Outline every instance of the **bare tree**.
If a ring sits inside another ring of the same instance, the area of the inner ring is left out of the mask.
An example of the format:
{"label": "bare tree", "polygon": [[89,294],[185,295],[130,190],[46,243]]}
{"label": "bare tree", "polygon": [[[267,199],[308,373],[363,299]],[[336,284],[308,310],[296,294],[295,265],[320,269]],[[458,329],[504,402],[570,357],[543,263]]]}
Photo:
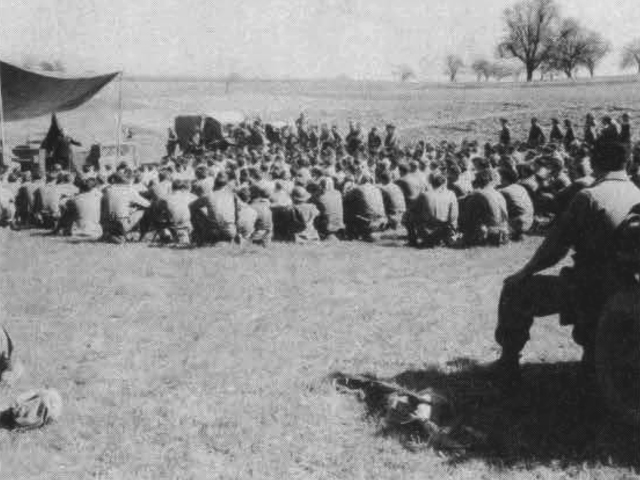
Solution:
{"label": "bare tree", "polygon": [[582,59],[581,64],[587,68],[591,77],[593,78],[597,65],[611,52],[611,45],[607,40],[603,39],[601,35],[596,32],[590,31],[587,37],[587,46]]}
{"label": "bare tree", "polygon": [[396,67],[393,72],[394,76],[398,78],[399,81],[403,83],[408,81],[416,76],[415,72],[412,67],[406,64],[401,64]]}
{"label": "bare tree", "polygon": [[498,46],[498,55],[503,58],[516,58],[524,64],[528,81],[532,81],[534,73],[549,56],[559,16],[559,10],[554,0],[523,0],[504,11],[505,31],[503,37]]}
{"label": "bare tree", "polygon": [[464,61],[459,55],[449,54],[445,59],[445,72],[448,76],[451,82],[455,82],[459,71],[464,65]]}
{"label": "bare tree", "polygon": [[485,59],[477,59],[472,63],[471,68],[477,76],[477,81],[480,82],[484,78],[487,82],[492,75],[492,63]]}
{"label": "bare tree", "polygon": [[563,21],[554,40],[546,63],[550,70],[555,70],[563,72],[569,79],[573,78],[575,71],[583,62],[587,51],[590,32],[581,26],[577,20],[570,18]]}
{"label": "bare tree", "polygon": [[621,63],[621,68],[624,69],[635,67],[637,67],[639,75],[640,73],[640,38],[637,38],[626,44],[623,49]]}

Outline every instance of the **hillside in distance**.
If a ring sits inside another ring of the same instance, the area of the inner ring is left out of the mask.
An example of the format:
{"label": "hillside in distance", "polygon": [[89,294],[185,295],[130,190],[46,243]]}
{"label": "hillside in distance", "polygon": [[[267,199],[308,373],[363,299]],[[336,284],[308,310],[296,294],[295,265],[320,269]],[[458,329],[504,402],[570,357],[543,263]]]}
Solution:
{"label": "hillside in distance", "polygon": [[[635,76],[597,78],[589,80],[522,83],[502,82],[445,84],[441,83],[399,83],[379,81],[333,80],[257,80],[233,82],[227,94],[223,82],[204,79],[171,81],[159,78],[129,78],[122,82],[123,125],[132,129],[146,161],[154,161],[163,154],[167,128],[172,126],[175,115],[240,111],[248,118],[260,117],[265,121],[293,121],[303,110],[312,123],[336,123],[344,132],[350,120],[360,122],[367,131],[373,124],[381,127],[390,122],[397,125],[400,135],[408,143],[419,139],[460,141],[464,138],[486,141],[496,141],[499,117],[506,117],[511,121],[515,137],[524,138],[531,116],[538,117],[543,127],[548,130],[551,117],[569,118],[580,126],[588,110],[599,116],[607,113],[616,117],[627,111],[634,123],[640,121],[640,100]],[[109,143],[115,141],[119,91],[119,82],[114,82],[88,103],[75,111],[61,114],[59,118],[73,136],[87,145],[94,142]],[[49,118],[45,117],[28,121],[7,124],[6,132],[10,146],[22,142],[27,138],[38,138],[48,128]]]}

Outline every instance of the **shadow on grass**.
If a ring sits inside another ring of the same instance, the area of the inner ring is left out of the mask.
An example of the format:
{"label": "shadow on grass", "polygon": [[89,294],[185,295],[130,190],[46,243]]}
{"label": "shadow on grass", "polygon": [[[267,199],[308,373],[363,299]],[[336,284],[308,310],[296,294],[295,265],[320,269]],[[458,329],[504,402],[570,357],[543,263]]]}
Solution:
{"label": "shadow on grass", "polygon": [[[453,402],[462,425],[482,434],[484,440],[475,443],[460,456],[452,457],[451,462],[456,463],[472,459],[478,459],[499,467],[531,467],[544,465],[562,468],[587,464],[602,464],[610,466],[640,468],[640,428],[623,425],[609,414],[595,387],[587,385],[580,375],[580,365],[574,362],[523,365],[523,385],[514,395],[501,394],[492,381],[488,369],[466,359],[458,359],[443,369],[430,368],[425,370],[404,372],[389,380],[405,388],[418,391],[431,387],[447,395]],[[422,431],[409,425],[382,427],[378,434],[395,438],[408,448],[412,448]],[[379,416],[382,408],[375,397],[365,399],[368,415]]]}

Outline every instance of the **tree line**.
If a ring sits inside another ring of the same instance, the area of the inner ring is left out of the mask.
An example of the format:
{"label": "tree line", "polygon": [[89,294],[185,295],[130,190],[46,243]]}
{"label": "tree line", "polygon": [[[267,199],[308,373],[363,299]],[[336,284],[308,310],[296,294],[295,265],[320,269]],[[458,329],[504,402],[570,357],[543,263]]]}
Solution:
{"label": "tree line", "polygon": [[[495,49],[495,59],[477,58],[467,65],[461,56],[449,53],[444,59],[444,72],[451,82],[455,82],[460,72],[469,70],[476,75],[477,81],[501,80],[510,76],[516,82],[523,74],[528,82],[533,81],[535,73],[539,73],[541,79],[563,75],[572,80],[580,69],[585,69],[592,78],[597,68],[605,57],[612,52],[612,44],[596,31],[584,26],[575,18],[562,16],[557,0],[521,0],[505,10],[503,15],[504,29]],[[640,36],[622,47],[620,69],[637,68],[640,75]],[[393,72],[400,81],[406,81],[416,76],[412,68],[404,65]]]}

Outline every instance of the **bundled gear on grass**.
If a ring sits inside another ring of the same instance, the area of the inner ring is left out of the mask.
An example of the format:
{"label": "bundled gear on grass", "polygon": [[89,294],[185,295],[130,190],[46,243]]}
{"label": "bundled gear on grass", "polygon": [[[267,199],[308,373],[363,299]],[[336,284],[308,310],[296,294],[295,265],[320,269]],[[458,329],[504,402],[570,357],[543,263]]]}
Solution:
{"label": "bundled gear on grass", "polygon": [[478,443],[486,441],[485,436],[473,429],[462,424],[462,417],[458,415],[452,400],[446,394],[429,388],[417,392],[393,383],[366,376],[337,373],[330,377],[337,391],[354,393],[382,418],[387,428],[400,428],[411,425],[419,426],[427,440],[427,445],[438,451],[454,453],[461,453]]}
{"label": "bundled gear on grass", "polygon": [[[20,395],[4,410],[0,412],[0,426],[9,429],[33,429],[42,427],[59,419],[62,412],[62,399],[58,391],[51,389],[40,389],[28,391]],[[0,381],[7,384],[11,384],[21,376],[23,369],[21,362],[16,357],[12,338],[4,327],[0,327]]]}
{"label": "bundled gear on grass", "polygon": [[58,420],[62,413],[62,399],[58,391],[51,389],[42,389],[29,391],[22,394],[17,397],[9,408],[0,414],[3,423],[7,428],[26,429],[33,429],[42,427]]}

